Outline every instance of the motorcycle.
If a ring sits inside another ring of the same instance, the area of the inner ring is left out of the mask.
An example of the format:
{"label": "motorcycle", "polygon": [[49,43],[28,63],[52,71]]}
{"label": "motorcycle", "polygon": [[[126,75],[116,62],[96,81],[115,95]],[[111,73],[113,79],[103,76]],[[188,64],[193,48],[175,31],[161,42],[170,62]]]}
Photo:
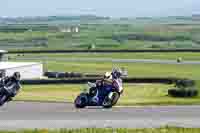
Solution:
{"label": "motorcycle", "polygon": [[79,95],[76,98],[74,102],[76,108],[85,108],[87,106],[102,106],[104,108],[110,108],[115,105],[120,97],[120,93],[116,91],[114,91],[112,86],[107,86],[104,88],[97,87],[95,83],[92,83],[88,82],[88,89],[87,89]]}
{"label": "motorcycle", "polygon": [[[11,88],[6,85],[2,83],[0,83],[0,106],[2,106],[7,102],[11,101],[12,100],[12,96],[13,97],[18,93],[14,90],[17,88],[13,89],[15,88]],[[17,87],[18,91],[20,89],[20,85],[18,85],[14,87]]]}

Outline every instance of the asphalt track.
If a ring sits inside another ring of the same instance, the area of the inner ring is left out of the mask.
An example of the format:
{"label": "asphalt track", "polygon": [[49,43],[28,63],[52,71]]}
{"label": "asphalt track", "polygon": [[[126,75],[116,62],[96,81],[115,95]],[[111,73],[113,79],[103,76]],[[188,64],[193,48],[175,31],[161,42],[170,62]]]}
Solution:
{"label": "asphalt track", "polygon": [[41,57],[37,56],[39,57],[29,58],[15,58],[18,60],[37,60],[39,59],[45,61],[59,61],[76,62],[105,62],[122,63],[150,63],[167,64],[180,64],[184,65],[182,64],[188,65],[186,64],[193,65],[200,65],[200,61],[185,61],[177,62],[177,60],[168,60],[164,59],[166,60],[156,59],[120,59],[104,58],[55,58]]}
{"label": "asphalt track", "polygon": [[103,109],[99,107],[92,107],[84,109],[75,109],[73,104],[67,103],[50,103],[28,102],[11,102],[0,108],[0,129],[7,129],[11,130],[25,128],[84,128],[93,127],[102,128],[106,127],[119,128],[148,128],[164,126],[169,125],[169,126],[190,127],[200,127],[200,106],[164,106],[156,107],[158,106],[138,107],[116,107],[112,109]]}

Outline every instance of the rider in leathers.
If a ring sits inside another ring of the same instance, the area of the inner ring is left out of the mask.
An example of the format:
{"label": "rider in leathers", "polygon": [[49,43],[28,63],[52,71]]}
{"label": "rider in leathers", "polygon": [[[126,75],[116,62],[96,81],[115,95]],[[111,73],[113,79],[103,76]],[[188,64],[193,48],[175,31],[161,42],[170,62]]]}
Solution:
{"label": "rider in leathers", "polygon": [[[108,86],[112,87],[112,91],[118,92],[121,95],[123,92],[122,81],[121,77],[122,73],[120,69],[113,69],[113,71],[111,72],[106,72],[103,79],[102,80],[98,80],[96,83],[96,87],[102,89],[104,88],[105,90],[106,86]],[[95,98],[95,96],[93,100],[95,102],[97,102]]]}
{"label": "rider in leathers", "polygon": [[13,75],[13,76],[3,78],[1,81],[1,83],[6,90],[8,91],[9,97],[8,101],[11,101],[13,96],[14,97],[15,97],[19,91],[21,87],[20,84],[20,77],[21,77],[19,72],[15,72]]}
{"label": "rider in leathers", "polygon": [[98,88],[98,86],[101,87],[105,85],[111,85],[113,86],[113,90],[119,92],[121,94],[123,91],[122,82],[122,78],[121,80],[122,73],[120,69],[113,69],[113,71],[111,72],[106,72],[103,79],[99,81],[96,82],[97,86]]}

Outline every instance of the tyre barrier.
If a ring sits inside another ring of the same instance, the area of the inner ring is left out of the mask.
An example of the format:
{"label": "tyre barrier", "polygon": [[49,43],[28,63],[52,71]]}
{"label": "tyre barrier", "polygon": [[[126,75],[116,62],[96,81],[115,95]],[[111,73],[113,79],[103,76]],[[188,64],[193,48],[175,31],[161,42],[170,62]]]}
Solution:
{"label": "tyre barrier", "polygon": [[176,87],[183,88],[190,87],[194,87],[195,85],[195,81],[194,80],[184,79],[179,79],[181,80],[176,80],[175,85],[176,83]]}
{"label": "tyre barrier", "polygon": [[133,78],[129,77],[131,78],[122,78],[123,80],[123,82],[128,83],[159,83],[168,84],[172,84],[178,80],[177,78],[150,78],[152,77],[146,78]]}
{"label": "tyre barrier", "polygon": [[78,78],[80,78],[84,76],[80,73],[72,72],[71,73],[70,77],[73,78],[73,77]]}
{"label": "tyre barrier", "polygon": [[168,91],[168,95],[172,96],[173,97],[193,97],[198,96],[198,90],[183,90],[171,89],[169,90]]}
{"label": "tyre barrier", "polygon": [[198,91],[195,84],[195,81],[187,79],[180,79],[182,80],[178,79],[180,80],[176,80],[175,84],[175,88],[168,90],[168,95],[172,96],[173,97],[194,97],[198,95]]}
{"label": "tyre barrier", "polygon": [[[83,81],[81,80],[83,79],[89,80],[96,79],[94,80],[98,79],[101,79],[103,76],[99,74],[84,74],[76,72],[45,72],[44,75],[45,76],[51,79],[53,78],[57,80],[60,79],[66,78],[66,80],[72,81],[75,77],[76,79],[77,80]],[[129,77],[130,78],[124,77],[122,77],[123,81],[129,83],[162,83],[171,84],[179,79],[175,78],[155,78],[153,77],[154,78],[148,77],[150,78],[142,78],[144,77],[139,78],[135,78]]]}
{"label": "tyre barrier", "polygon": [[102,75],[98,74],[84,74],[85,77],[104,77]]}
{"label": "tyre barrier", "polygon": [[62,73],[57,73],[57,78],[65,78],[65,73],[64,72]]}
{"label": "tyre barrier", "polygon": [[44,75],[45,76],[49,78],[80,78],[84,76],[80,73],[72,72],[45,72]]}
{"label": "tyre barrier", "polygon": [[[95,78],[74,78],[58,79],[49,79],[33,80],[22,80],[21,83],[24,84],[31,85],[48,84],[84,84],[88,82],[96,82],[96,80],[102,79],[97,77]],[[123,82],[126,83],[158,83],[167,84],[171,84],[175,83],[178,79],[174,78],[134,78],[128,77],[130,78],[123,78]]]}
{"label": "tyre barrier", "polygon": [[75,79],[69,78],[71,79],[60,79],[56,80],[54,79],[50,79],[34,80],[23,80],[22,79],[21,84],[26,85],[38,85],[53,84],[84,84],[88,82],[94,82],[97,80],[95,79]]}
{"label": "tyre barrier", "polygon": [[57,78],[58,76],[58,72],[46,72],[45,71],[44,76],[47,76],[49,78]]}

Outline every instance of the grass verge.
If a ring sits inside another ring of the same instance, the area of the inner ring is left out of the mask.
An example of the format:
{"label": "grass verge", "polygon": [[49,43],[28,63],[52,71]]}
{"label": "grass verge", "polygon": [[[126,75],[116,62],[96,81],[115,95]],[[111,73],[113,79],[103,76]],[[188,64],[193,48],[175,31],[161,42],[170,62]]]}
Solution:
{"label": "grass verge", "polygon": [[[167,90],[173,87],[171,85],[159,84],[125,84],[124,87],[125,90],[118,103],[118,105],[126,106],[139,105],[183,105],[200,104],[200,96],[198,96],[194,98],[174,98],[167,96]],[[58,102],[73,102],[76,97],[86,86],[87,85],[71,85],[67,84],[69,85],[25,85],[22,90],[19,94],[15,99],[16,100],[31,101],[37,101]]]}

